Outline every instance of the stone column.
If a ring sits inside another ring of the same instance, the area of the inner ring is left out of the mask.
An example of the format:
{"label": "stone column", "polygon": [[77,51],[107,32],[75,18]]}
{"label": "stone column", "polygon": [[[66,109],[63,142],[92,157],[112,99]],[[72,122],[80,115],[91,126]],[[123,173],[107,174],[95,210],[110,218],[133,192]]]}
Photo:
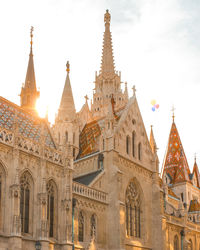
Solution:
{"label": "stone column", "polygon": [[11,236],[9,240],[10,248],[11,249],[21,250],[22,249],[21,230],[21,226],[20,207],[20,190],[19,171],[19,150],[14,148],[13,151],[13,162],[12,166],[14,173],[14,181],[12,185],[11,184],[10,189],[11,209]]}

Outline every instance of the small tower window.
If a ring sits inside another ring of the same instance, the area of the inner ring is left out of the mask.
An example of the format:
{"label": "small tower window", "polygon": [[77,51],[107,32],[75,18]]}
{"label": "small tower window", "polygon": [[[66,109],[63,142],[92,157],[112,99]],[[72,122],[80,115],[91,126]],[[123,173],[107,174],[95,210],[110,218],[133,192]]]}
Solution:
{"label": "small tower window", "polygon": [[132,135],[132,156],[135,157],[135,132],[133,132]]}
{"label": "small tower window", "polygon": [[130,137],[128,136],[126,136],[126,153],[129,154],[130,152]]}
{"label": "small tower window", "polygon": [[73,134],[73,144],[75,144],[75,131]]}

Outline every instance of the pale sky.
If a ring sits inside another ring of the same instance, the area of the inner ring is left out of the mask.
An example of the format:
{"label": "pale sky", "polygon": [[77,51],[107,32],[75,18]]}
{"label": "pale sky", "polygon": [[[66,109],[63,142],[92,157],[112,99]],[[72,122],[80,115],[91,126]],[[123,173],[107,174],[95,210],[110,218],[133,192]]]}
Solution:
{"label": "pale sky", "polygon": [[[76,108],[78,112],[84,103],[84,97],[87,93],[91,99],[94,86],[95,71],[99,71],[100,67],[104,27],[104,14],[107,8],[111,14],[111,28],[116,70],[121,71],[123,82],[127,81],[130,97],[132,93],[131,87],[135,85],[137,90],[136,94],[148,136],[150,131],[150,124],[154,126],[154,133],[158,148],[158,152],[161,168],[172,122],[172,106],[175,105],[175,120],[190,168],[193,168],[194,154],[197,153],[197,162],[200,166],[200,120],[198,111],[200,106],[200,21],[200,0],[191,1],[185,0],[42,0],[9,0],[5,1],[0,0],[0,76],[1,96],[19,105],[19,94],[26,75],[30,44],[30,27],[34,26],[33,48],[36,80],[41,93],[40,105],[43,105],[43,111],[49,106],[49,116],[52,123],[59,105],[66,75],[66,61],[69,60],[71,67],[70,76]],[[155,112],[151,111],[151,102],[154,98],[161,107]]]}

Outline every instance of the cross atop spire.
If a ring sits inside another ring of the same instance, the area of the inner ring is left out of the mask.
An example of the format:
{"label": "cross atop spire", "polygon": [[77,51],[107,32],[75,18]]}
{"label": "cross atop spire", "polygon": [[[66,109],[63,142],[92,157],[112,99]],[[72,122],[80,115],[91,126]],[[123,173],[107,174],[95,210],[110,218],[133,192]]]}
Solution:
{"label": "cross atop spire", "polygon": [[173,104],[172,108],[171,112],[172,110],[172,114],[173,124],[174,122],[175,115],[174,114],[175,108]]}
{"label": "cross atop spire", "polygon": [[31,51],[30,51],[32,54],[32,50],[33,38],[33,32],[34,28],[35,27],[31,26],[30,34],[31,40],[30,42],[31,46]]}
{"label": "cross atop spire", "polygon": [[68,60],[66,66],[66,70],[69,74],[70,70],[70,65]]}
{"label": "cross atop spire", "polygon": [[110,24],[111,16],[108,10],[106,10],[106,12],[104,16],[105,28],[103,44],[103,49],[101,67],[101,73],[104,74],[110,74],[115,73],[114,61],[112,47],[112,39],[110,29]]}

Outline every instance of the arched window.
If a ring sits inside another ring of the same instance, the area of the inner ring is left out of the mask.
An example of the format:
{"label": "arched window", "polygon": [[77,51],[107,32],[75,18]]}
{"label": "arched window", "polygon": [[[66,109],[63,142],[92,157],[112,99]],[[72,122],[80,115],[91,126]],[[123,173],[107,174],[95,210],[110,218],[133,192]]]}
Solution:
{"label": "arched window", "polygon": [[84,217],[82,212],[79,213],[78,222],[78,240],[82,242],[84,241]]}
{"label": "arched window", "polygon": [[132,156],[135,157],[135,133],[133,130],[132,135]]}
{"label": "arched window", "polygon": [[125,204],[126,202],[126,226],[127,236],[141,237],[141,218],[140,199],[140,195],[138,190],[134,182],[135,181],[132,181],[127,188],[126,193]]}
{"label": "arched window", "polygon": [[67,144],[68,140],[68,132],[66,130],[65,135],[65,141]]}
{"label": "arched window", "polygon": [[179,242],[177,234],[174,238],[174,250],[179,250]]}
{"label": "arched window", "polygon": [[29,173],[28,172],[24,172],[20,178],[20,205],[21,223],[21,229],[22,233],[29,233],[29,227],[30,209],[30,201],[31,183],[31,177]]}
{"label": "arched window", "polygon": [[93,214],[91,217],[90,223],[91,229],[91,233],[90,234],[91,236],[95,236],[96,238],[96,216]]}
{"label": "arched window", "polygon": [[140,142],[138,145],[138,159],[141,160],[142,154],[142,147]]}
{"label": "arched window", "polygon": [[49,237],[55,237],[55,219],[56,221],[55,215],[56,193],[56,188],[55,184],[51,179],[47,184],[47,217],[49,233]]}
{"label": "arched window", "polygon": [[188,250],[193,250],[192,240],[190,238],[188,245]]}
{"label": "arched window", "polygon": [[126,153],[129,154],[130,152],[130,137],[128,136],[126,136]]}

